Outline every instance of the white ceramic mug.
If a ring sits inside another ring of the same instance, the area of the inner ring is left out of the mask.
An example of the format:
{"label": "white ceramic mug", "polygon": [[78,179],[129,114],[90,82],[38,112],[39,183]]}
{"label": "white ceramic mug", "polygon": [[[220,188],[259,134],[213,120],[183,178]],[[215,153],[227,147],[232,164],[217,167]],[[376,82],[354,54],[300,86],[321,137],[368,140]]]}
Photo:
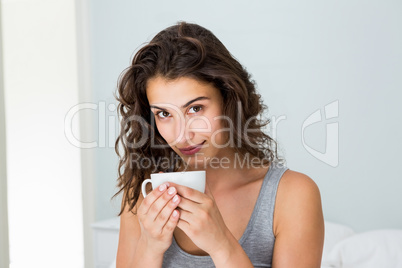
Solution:
{"label": "white ceramic mug", "polygon": [[205,182],[206,180],[205,171],[188,171],[186,172],[177,172],[161,173],[157,173],[151,174],[151,179],[147,179],[143,181],[141,189],[144,197],[148,196],[147,195],[146,190],[146,185],[151,182],[152,185],[152,189],[156,189],[160,185],[166,182],[171,182],[188,187],[192,188],[199,191],[203,193],[205,192]]}

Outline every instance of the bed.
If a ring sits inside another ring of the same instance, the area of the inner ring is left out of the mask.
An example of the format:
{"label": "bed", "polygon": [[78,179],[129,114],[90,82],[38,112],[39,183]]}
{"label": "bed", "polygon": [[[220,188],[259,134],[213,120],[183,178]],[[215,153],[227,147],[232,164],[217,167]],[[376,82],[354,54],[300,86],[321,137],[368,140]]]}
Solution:
{"label": "bed", "polygon": [[322,268],[398,268],[402,268],[402,229],[382,229],[365,232],[356,233],[351,227],[327,221],[325,223],[325,236],[322,263]]}

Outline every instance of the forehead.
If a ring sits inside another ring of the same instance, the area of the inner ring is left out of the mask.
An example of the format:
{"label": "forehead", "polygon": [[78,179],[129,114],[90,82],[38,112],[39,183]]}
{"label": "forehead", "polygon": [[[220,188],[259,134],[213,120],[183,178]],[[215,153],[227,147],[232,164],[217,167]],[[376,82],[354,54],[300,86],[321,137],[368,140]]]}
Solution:
{"label": "forehead", "polygon": [[212,84],[204,83],[194,79],[186,77],[182,77],[174,80],[168,80],[162,77],[156,77],[149,80],[147,84],[146,92],[148,100],[150,104],[163,103],[167,103],[176,105],[181,106],[185,103],[192,99],[202,96],[208,97],[212,100],[220,100],[221,98],[219,90],[215,88]]}

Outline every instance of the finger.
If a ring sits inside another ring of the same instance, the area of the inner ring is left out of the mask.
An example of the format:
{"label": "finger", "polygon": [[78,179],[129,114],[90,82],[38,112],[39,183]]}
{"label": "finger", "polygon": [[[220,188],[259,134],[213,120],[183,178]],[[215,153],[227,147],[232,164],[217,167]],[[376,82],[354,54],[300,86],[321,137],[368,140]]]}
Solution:
{"label": "finger", "polygon": [[175,186],[179,195],[187,199],[189,199],[195,202],[200,203],[205,199],[205,194],[198,191],[189,187],[173,183],[174,182],[170,182],[168,183],[172,186]]}
{"label": "finger", "polygon": [[179,212],[180,210],[180,220],[183,221],[187,222],[189,224],[194,221],[194,214],[188,211],[180,209]]}
{"label": "finger", "polygon": [[163,227],[163,228],[162,232],[164,233],[173,234],[174,230],[178,224],[179,219],[180,215],[180,213],[175,208],[171,214],[168,221],[166,223]]}
{"label": "finger", "polygon": [[147,213],[148,216],[150,220],[155,221],[157,217],[162,210],[167,204],[176,194],[177,192],[175,187],[170,187],[152,204]]}
{"label": "finger", "polygon": [[177,206],[181,209],[187,211],[191,213],[196,213],[198,210],[200,206],[200,204],[189,199],[182,197],[181,196],[181,201],[179,205]]}
{"label": "finger", "polygon": [[143,200],[138,210],[138,213],[143,215],[147,214],[150,208],[157,199],[164,193],[165,193],[169,185],[168,183],[163,183],[165,184],[162,184],[157,188],[151,191]]}
{"label": "finger", "polygon": [[[177,223],[177,227],[181,229],[183,232],[189,236],[190,230],[190,225],[187,221],[180,219],[179,219]],[[181,216],[182,210],[181,212],[180,210],[180,218]]]}
{"label": "finger", "polygon": [[155,219],[154,223],[156,227],[161,229],[164,227],[171,216],[173,211],[176,209],[180,201],[180,197],[176,194],[162,209]]}

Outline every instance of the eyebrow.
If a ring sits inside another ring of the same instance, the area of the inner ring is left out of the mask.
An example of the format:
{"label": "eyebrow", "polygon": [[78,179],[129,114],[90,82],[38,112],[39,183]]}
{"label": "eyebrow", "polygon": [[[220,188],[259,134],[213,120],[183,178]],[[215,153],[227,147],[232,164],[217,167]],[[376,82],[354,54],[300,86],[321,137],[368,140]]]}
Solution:
{"label": "eyebrow", "polygon": [[[209,100],[210,98],[205,96],[202,96],[198,97],[194,99],[189,101],[182,106],[183,109],[186,108],[194,102],[201,100]],[[150,105],[150,108],[155,108],[165,111],[166,109],[153,105]]]}

